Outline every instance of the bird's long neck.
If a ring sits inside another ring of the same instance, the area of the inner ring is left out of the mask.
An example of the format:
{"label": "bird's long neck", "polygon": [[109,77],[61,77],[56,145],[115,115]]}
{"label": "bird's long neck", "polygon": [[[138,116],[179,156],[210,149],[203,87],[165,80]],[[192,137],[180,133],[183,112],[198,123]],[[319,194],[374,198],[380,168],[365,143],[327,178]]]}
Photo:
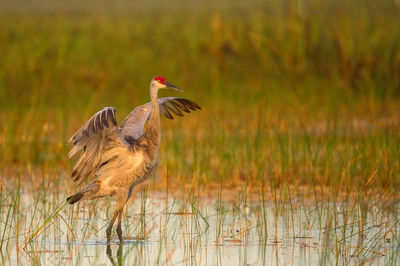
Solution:
{"label": "bird's long neck", "polygon": [[149,121],[147,127],[145,136],[147,141],[148,150],[148,154],[150,158],[155,159],[157,156],[160,143],[161,139],[160,120],[160,113],[158,101],[158,89],[151,86],[150,89],[150,94],[152,105],[152,110]]}
{"label": "bird's long neck", "polygon": [[152,117],[155,113],[158,118],[159,121],[159,112],[158,95],[158,89],[154,87],[150,87],[150,96],[152,104],[153,110],[153,111],[151,115]]}

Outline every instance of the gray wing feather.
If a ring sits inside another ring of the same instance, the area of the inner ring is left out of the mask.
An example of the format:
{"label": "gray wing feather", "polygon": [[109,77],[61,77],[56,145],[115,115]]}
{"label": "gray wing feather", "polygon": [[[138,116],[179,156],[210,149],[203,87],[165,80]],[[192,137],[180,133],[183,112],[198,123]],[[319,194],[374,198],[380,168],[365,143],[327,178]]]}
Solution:
{"label": "gray wing feather", "polygon": [[140,138],[141,135],[145,124],[150,115],[152,110],[152,106],[150,102],[146,104],[142,105],[135,108],[134,109],[123,121],[120,126],[121,135],[124,136],[130,136],[136,139]]}
{"label": "gray wing feather", "polygon": [[[150,102],[143,105],[136,107],[125,119],[121,124],[120,131],[122,136],[130,136],[135,139],[139,139],[143,134],[144,127],[146,122],[149,118],[152,111],[153,110],[151,102]],[[172,113],[179,116],[183,116],[182,111],[189,113],[198,109],[200,110],[201,108],[198,104],[190,100],[184,98],[172,97],[166,97],[158,99],[160,110],[163,115],[169,119],[173,119]]]}
{"label": "gray wing feather", "polygon": [[78,154],[77,160],[73,168],[71,176],[78,186],[87,179],[91,175],[94,173],[101,163],[102,155],[105,149],[109,149],[121,144],[120,138],[117,126],[115,112],[115,108],[111,107],[107,107],[92,116],[69,140],[69,142],[74,144],[68,155],[70,159],[74,154]]}
{"label": "gray wing feather", "polygon": [[105,107],[105,108],[95,114],[78,130],[75,133],[69,140],[68,142],[73,142],[75,146],[78,143],[83,140],[87,140],[87,139],[91,133],[97,133],[98,131],[103,129],[104,127],[109,128],[109,121],[110,121],[115,125],[113,126],[117,126],[117,124],[115,114],[115,108],[111,107]]}

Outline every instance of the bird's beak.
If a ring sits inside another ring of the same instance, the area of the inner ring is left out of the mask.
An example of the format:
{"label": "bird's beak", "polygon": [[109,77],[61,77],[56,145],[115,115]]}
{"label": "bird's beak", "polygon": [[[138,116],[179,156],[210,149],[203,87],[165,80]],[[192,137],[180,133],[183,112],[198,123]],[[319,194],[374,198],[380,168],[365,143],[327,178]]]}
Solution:
{"label": "bird's beak", "polygon": [[168,82],[165,82],[165,84],[167,87],[168,88],[174,89],[179,91],[183,92],[183,90],[176,86]]}

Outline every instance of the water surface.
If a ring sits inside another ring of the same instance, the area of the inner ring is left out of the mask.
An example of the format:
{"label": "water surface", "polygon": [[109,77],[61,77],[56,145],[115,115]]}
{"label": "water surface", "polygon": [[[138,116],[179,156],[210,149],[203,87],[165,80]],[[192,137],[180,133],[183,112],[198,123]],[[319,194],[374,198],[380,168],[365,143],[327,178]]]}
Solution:
{"label": "water surface", "polygon": [[60,196],[35,198],[28,195],[22,196],[19,203],[19,212],[12,213],[11,205],[3,204],[1,211],[3,246],[2,265],[12,265],[30,263],[48,264],[99,265],[121,264],[126,265],[153,265],[157,264],[180,265],[307,265],[341,263],[348,264],[372,263],[377,264],[395,264],[399,262],[399,224],[396,215],[399,206],[395,204],[396,210],[387,211],[371,203],[367,208],[362,209],[355,203],[308,203],[294,200],[289,202],[255,201],[248,202],[240,198],[238,202],[224,201],[219,198],[201,200],[190,198],[174,198],[156,193],[152,195],[144,194],[132,201],[125,213],[122,226],[125,241],[121,246],[114,229],[111,243],[107,245],[105,233],[112,211],[113,201],[105,199],[66,207],[48,224],[35,239],[23,248],[22,245],[31,232],[40,225],[63,198]]}

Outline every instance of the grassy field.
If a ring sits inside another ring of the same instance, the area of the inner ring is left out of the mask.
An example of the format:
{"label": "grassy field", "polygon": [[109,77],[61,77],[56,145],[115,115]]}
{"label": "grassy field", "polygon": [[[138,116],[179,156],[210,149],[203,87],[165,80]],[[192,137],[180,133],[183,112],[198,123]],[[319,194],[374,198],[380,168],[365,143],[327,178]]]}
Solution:
{"label": "grassy field", "polygon": [[2,4],[0,36],[1,53],[0,68],[0,98],[2,109],[0,116],[0,169],[7,176],[25,175],[28,169],[53,170],[60,174],[70,170],[66,157],[66,140],[92,114],[105,106],[115,106],[120,121],[135,106],[148,101],[148,83],[154,75],[163,75],[186,90],[182,96],[195,100],[204,108],[201,112],[173,121],[163,121],[163,140],[160,169],[165,177],[166,168],[177,183],[214,185],[222,181],[233,186],[245,180],[257,185],[263,180],[274,179],[277,183],[333,185],[353,189],[366,184],[373,175],[370,186],[398,191],[399,186],[400,130],[399,121],[400,78],[400,30],[399,9],[390,1],[378,4],[373,1],[348,3],[342,6],[332,1],[325,7],[325,1],[311,3],[273,1],[269,4],[240,2],[233,5],[223,2],[215,6],[211,3],[185,4],[175,1],[171,6],[157,2],[124,6],[124,1],[110,9],[106,1],[98,6],[91,2],[75,6],[46,2],[38,6],[28,1],[20,5]]}
{"label": "grassy field", "polygon": [[[41,222],[73,188],[69,175],[72,164],[67,159],[67,140],[91,115],[106,106],[116,107],[119,122],[136,106],[149,101],[148,83],[156,75],[163,75],[172,83],[184,89],[184,93],[162,92],[160,96],[183,96],[195,101],[204,109],[172,121],[162,119],[162,142],[158,172],[148,186],[149,191],[164,191],[223,199],[236,198],[232,216],[242,218],[243,198],[273,202],[272,228],[284,219],[294,219],[292,201],[297,201],[305,216],[319,217],[313,226],[335,232],[322,246],[335,248],[335,256],[344,256],[343,262],[347,264],[353,255],[346,253],[346,229],[342,235],[336,235],[336,229],[351,224],[357,235],[363,237],[363,221],[378,214],[387,219],[372,222],[380,231],[369,238],[384,240],[389,231],[391,241],[388,250],[394,254],[399,245],[400,131],[400,6],[396,1],[278,1],[201,1],[188,3],[181,1],[162,2],[94,1],[77,2],[41,1],[28,0],[19,2],[1,1],[0,6],[0,195],[2,230],[2,241],[13,235],[19,236],[18,224],[30,231],[37,226],[36,222],[21,223],[13,214],[19,211],[19,200],[8,202],[17,195],[32,195],[31,202],[42,216],[26,215]],[[260,237],[266,233],[265,209],[260,207],[255,214]],[[357,263],[364,263],[377,256],[366,249],[356,254],[363,256]],[[52,203],[46,203],[44,192],[51,190]],[[328,202],[341,206],[337,212],[331,211]],[[395,264],[398,258],[391,256],[387,262]],[[217,215],[223,215],[222,209],[217,206]],[[224,227],[216,222],[216,232]],[[298,227],[306,231],[307,224]],[[297,227],[289,222],[290,230]]]}

